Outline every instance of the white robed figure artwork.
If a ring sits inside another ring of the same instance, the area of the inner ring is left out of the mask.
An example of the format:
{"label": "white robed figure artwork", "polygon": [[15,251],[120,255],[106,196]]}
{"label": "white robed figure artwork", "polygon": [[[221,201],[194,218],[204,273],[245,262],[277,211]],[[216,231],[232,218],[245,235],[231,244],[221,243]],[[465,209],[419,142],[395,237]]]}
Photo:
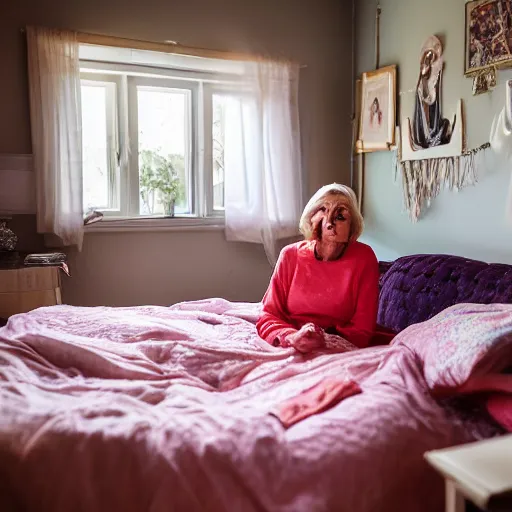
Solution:
{"label": "white robed figure artwork", "polygon": [[[504,159],[507,163],[512,164],[512,80],[508,80],[506,84],[506,90],[505,105],[493,121],[491,130],[490,139],[491,147],[495,153]],[[512,223],[512,176],[511,178],[506,206],[506,216],[509,223]]]}

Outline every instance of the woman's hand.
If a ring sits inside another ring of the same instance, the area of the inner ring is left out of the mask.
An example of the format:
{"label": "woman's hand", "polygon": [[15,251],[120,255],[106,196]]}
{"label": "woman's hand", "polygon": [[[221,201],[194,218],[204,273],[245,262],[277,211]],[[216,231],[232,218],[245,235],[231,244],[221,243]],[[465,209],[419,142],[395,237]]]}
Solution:
{"label": "woman's hand", "polygon": [[325,340],[324,331],[319,327],[311,323],[306,324],[297,332],[287,336],[286,341],[299,352],[304,353],[308,353],[321,348],[325,347]]}

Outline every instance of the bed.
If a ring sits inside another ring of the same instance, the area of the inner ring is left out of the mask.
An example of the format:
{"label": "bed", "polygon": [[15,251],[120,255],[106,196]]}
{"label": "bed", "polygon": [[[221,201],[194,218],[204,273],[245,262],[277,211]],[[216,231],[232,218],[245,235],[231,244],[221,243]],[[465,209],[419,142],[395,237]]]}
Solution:
{"label": "bed", "polygon": [[[414,344],[423,335],[417,330],[390,346],[377,346],[358,351],[317,353],[309,356],[270,346],[257,337],[255,326],[260,304],[231,303],[220,298],[163,307],[151,306],[124,308],[54,306],[15,316],[0,331],[0,510],[25,511],[273,511],[438,511],[443,503],[443,483],[422,459],[426,451],[498,435],[504,432],[472,396],[445,395],[441,398],[433,396],[421,349]],[[280,405],[328,377],[356,380],[363,392],[285,429],[275,414]],[[383,286],[397,287],[392,268],[401,276],[407,262],[399,261],[384,267]],[[380,321],[390,309],[388,301],[380,316]],[[494,311],[492,306],[482,306],[486,312]],[[383,288],[380,297],[390,297]]]}

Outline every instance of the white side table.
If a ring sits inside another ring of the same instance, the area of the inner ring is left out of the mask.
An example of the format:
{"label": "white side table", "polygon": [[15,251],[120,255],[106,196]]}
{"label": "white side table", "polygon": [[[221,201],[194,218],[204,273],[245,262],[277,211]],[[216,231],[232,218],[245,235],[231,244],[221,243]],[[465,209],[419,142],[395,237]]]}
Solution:
{"label": "white side table", "polygon": [[427,452],[424,458],[445,478],[446,492],[446,512],[464,512],[466,500],[483,510],[493,512],[512,512],[512,434],[448,449]]}

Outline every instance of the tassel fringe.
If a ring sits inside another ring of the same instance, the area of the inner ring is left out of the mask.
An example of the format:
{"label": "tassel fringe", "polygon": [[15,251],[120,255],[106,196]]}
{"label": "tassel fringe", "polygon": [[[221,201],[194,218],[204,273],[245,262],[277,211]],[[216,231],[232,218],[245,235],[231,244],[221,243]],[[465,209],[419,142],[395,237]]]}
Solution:
{"label": "tassel fringe", "polygon": [[404,207],[412,222],[417,222],[425,205],[429,207],[432,200],[437,197],[440,191],[444,188],[457,191],[465,187],[476,184],[478,180],[478,160],[477,155],[489,149],[491,144],[487,143],[479,147],[464,153],[461,156],[413,161],[400,161],[399,155],[395,152],[394,158],[395,180],[401,170],[402,178]]}

